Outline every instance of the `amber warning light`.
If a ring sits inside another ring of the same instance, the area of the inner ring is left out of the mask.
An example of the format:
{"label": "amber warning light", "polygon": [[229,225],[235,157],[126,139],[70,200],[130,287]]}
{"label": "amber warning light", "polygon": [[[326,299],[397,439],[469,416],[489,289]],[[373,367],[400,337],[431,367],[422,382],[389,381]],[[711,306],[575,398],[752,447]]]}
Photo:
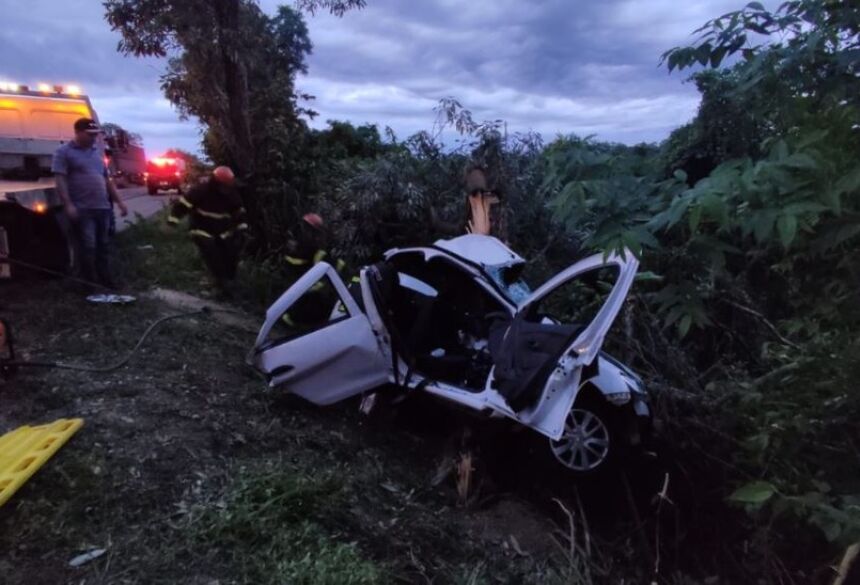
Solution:
{"label": "amber warning light", "polygon": [[[36,83],[35,92],[43,94],[51,94],[68,95],[76,97],[83,94],[82,88],[78,85],[74,84],[64,85],[52,85],[44,82]],[[12,82],[0,81],[0,91],[13,92],[31,92],[30,86],[20,84]]]}

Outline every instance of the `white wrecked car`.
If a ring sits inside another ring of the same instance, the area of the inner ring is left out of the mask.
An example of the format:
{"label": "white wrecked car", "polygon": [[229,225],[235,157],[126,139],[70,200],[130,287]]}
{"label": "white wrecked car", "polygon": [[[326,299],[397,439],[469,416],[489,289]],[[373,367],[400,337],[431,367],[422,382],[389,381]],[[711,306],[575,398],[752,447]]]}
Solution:
{"label": "white wrecked car", "polygon": [[[288,391],[319,405],[328,405],[391,383],[408,392],[421,391],[491,417],[506,417],[548,437],[549,448],[559,462],[575,473],[586,474],[606,467],[624,448],[640,444],[640,432],[651,423],[648,399],[638,375],[600,350],[606,334],[622,307],[639,265],[633,254],[587,257],[564,270],[533,291],[518,277],[526,262],[494,237],[467,235],[428,246],[390,250],[381,262],[363,269],[358,280],[349,289],[331,266],[322,262],[313,267],[270,307],[248,360],[274,385],[285,385]],[[301,334],[283,329],[282,319],[296,303],[308,305],[306,295],[328,304],[323,317]]]}

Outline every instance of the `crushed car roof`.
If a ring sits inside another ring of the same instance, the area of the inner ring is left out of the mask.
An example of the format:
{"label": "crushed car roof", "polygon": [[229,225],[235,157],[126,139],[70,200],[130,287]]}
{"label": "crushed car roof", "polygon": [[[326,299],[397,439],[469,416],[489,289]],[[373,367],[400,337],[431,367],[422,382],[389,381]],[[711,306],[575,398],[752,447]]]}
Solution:
{"label": "crushed car roof", "polygon": [[511,250],[496,238],[483,235],[469,234],[446,240],[435,241],[434,246],[464,259],[483,266],[503,266],[524,263],[524,259]]}

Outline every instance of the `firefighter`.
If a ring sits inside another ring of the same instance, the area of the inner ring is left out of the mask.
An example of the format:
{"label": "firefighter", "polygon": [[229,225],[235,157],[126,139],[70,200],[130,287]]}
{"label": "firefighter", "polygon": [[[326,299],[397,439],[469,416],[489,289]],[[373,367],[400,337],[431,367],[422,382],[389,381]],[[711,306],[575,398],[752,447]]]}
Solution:
{"label": "firefighter", "polygon": [[215,168],[209,180],[194,187],[186,195],[182,196],[173,204],[167,223],[177,225],[184,216],[189,215],[189,233],[197,246],[221,296],[229,296],[228,283],[235,279],[243,236],[247,232],[246,213],[235,185],[235,178],[231,169],[225,165]]}
{"label": "firefighter", "polygon": [[[331,261],[327,249],[327,233],[322,217],[316,213],[307,213],[302,218],[297,236],[288,242],[285,258],[285,271],[291,284],[295,282],[320,261],[329,261],[340,274],[345,270],[345,262],[341,260]],[[297,300],[281,318],[289,327],[301,330],[309,329],[327,320],[336,299],[330,297],[330,289],[326,290],[324,279],[314,284],[311,290]]]}

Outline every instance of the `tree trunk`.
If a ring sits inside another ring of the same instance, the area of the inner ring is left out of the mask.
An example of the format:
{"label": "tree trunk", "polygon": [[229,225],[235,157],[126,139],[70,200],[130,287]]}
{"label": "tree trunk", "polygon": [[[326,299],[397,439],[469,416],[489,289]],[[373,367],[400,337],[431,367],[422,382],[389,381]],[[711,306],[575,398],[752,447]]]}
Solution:
{"label": "tree trunk", "polygon": [[225,91],[228,100],[229,138],[227,142],[236,176],[241,180],[243,201],[247,211],[251,230],[258,245],[265,246],[265,234],[262,228],[261,208],[255,195],[256,189],[256,166],[254,142],[250,121],[250,102],[246,68],[241,56],[240,29],[240,0],[221,0],[217,6],[219,22],[219,44],[224,73]]}

